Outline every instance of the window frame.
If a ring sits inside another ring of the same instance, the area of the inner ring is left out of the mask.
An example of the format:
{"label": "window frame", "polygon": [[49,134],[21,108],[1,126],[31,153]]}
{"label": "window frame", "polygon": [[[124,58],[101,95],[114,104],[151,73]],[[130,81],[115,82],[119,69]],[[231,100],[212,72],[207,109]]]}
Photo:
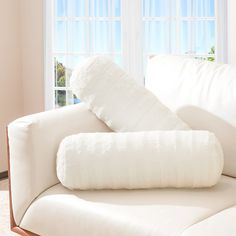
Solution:
{"label": "window frame", "polygon": [[[143,27],[142,0],[121,0],[121,31],[123,66],[140,84],[144,84],[144,64],[145,52],[143,49],[144,45],[143,42],[144,40],[142,31]],[[54,58],[53,53],[54,31],[54,17],[53,13],[54,9],[54,0],[44,0],[44,84],[45,110],[55,108],[55,98],[54,91],[55,93],[54,78]],[[216,39],[216,51],[215,58],[217,62],[227,63],[227,29],[226,25],[227,21],[227,0],[215,0],[215,15],[216,33],[215,31]],[[65,87],[60,88],[63,90],[69,89]],[[178,4],[181,0],[177,0]],[[60,90],[59,86],[58,90]]]}
{"label": "window frame", "polygon": [[215,36],[216,34],[216,45],[217,51],[215,56],[216,60],[216,62],[224,63],[228,63],[228,35],[227,28],[228,22],[227,24],[228,6],[228,0],[216,0],[216,7],[215,11],[216,19],[216,31]]}
{"label": "window frame", "polygon": [[54,0],[44,0],[44,7],[43,5],[44,11],[44,88],[45,106],[45,110],[49,110],[54,108],[54,80],[53,82],[54,74],[54,59],[52,50],[53,40],[53,11],[54,3],[53,5]]}

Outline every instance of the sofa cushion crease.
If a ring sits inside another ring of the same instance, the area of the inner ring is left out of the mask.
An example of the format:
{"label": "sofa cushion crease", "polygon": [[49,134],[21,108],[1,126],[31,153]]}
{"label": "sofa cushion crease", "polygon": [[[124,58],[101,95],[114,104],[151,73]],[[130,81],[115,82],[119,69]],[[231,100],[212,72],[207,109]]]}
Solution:
{"label": "sofa cushion crease", "polygon": [[235,222],[236,216],[236,205],[234,204],[227,208],[220,210],[214,214],[201,221],[195,223],[184,230],[181,236],[196,236],[203,235],[203,231],[204,232],[204,236],[220,236],[225,235],[230,236],[234,236],[236,231],[236,226]]}

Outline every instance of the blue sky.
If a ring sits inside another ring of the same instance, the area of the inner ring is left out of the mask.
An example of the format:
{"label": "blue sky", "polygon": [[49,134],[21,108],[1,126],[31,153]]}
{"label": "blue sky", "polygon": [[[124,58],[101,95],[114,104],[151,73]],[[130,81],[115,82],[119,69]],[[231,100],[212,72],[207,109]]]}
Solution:
{"label": "blue sky", "polygon": [[[195,43],[192,50],[199,54],[208,52],[215,43],[215,25],[214,21],[195,21],[194,23],[190,23],[183,19],[180,24],[181,32],[180,30],[181,53],[185,53],[190,51],[191,45],[192,31],[195,35],[194,39]],[[57,21],[55,27],[55,39],[56,37],[55,47],[56,51],[62,52],[66,52],[66,45],[68,46],[68,50],[72,52],[86,52],[86,42],[91,39],[86,38],[86,29],[89,25],[82,21],[70,22]],[[175,22],[172,22],[170,26],[168,22],[160,21],[148,22],[144,23],[144,35],[147,52],[160,53],[168,53],[169,39],[169,34],[171,31],[171,40],[173,43],[173,49],[176,39],[175,31],[176,27]],[[113,32],[113,49],[117,52],[121,52],[122,48],[121,47],[121,25],[119,21],[115,21],[110,25],[104,21],[92,21],[89,26],[94,40],[93,45],[97,52],[109,52],[110,47],[109,32],[109,28],[112,28]],[[181,6],[180,12],[182,17],[189,17],[193,16],[202,17],[214,17],[214,0],[180,0]],[[159,17],[162,16],[175,15],[176,11],[175,0],[171,0],[172,3],[171,8],[166,4],[167,0],[143,0],[143,16]],[[89,0],[56,0],[56,6],[55,13],[57,17],[69,16],[76,17],[81,17],[85,16],[85,2]],[[90,8],[89,15],[97,17],[104,17],[108,16],[108,0],[90,0],[89,3],[93,2],[93,8]],[[114,3],[113,16],[120,17],[120,0],[113,0]],[[193,2],[193,8],[191,9],[190,2]],[[68,43],[66,43],[66,39],[68,39]],[[60,60],[64,60],[62,56]],[[68,32],[68,38],[66,35]]]}

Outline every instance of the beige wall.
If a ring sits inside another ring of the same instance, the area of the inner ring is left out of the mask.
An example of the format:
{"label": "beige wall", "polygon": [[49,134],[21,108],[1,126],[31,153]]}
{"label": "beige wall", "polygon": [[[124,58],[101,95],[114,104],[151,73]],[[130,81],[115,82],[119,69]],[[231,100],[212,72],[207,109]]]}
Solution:
{"label": "beige wall", "polygon": [[23,115],[43,111],[44,107],[43,80],[43,0],[0,0],[0,56],[0,80],[1,84],[0,89],[0,172],[7,170],[6,145],[5,126],[11,121]]}
{"label": "beige wall", "polygon": [[0,172],[7,170],[6,153],[6,135],[5,130],[7,123],[23,114],[22,88],[21,77],[20,52],[20,33],[19,10],[19,4],[18,0],[0,0],[0,35],[0,80],[1,84],[0,89]]}
{"label": "beige wall", "polygon": [[20,0],[20,8],[21,30],[21,44],[22,52],[21,50],[22,70],[23,94],[24,114],[29,114],[39,112],[44,110],[44,97],[43,68],[43,0]]}
{"label": "beige wall", "polygon": [[228,0],[228,62],[231,64],[236,64],[236,24],[235,26],[236,22],[236,0]]}

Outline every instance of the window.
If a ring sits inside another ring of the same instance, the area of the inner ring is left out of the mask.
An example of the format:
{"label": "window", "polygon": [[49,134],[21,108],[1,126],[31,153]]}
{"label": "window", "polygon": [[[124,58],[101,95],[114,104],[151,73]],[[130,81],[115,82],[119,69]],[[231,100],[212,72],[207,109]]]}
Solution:
{"label": "window", "polygon": [[137,79],[139,83],[144,83],[144,73],[147,59],[150,55],[161,54],[165,54],[186,55],[205,60],[214,61],[225,61],[225,18],[225,5],[226,1],[218,0],[106,0],[45,0],[46,4],[46,72],[45,76],[46,108],[59,107],[79,102],[79,98],[76,98],[72,93],[70,87],[70,79],[71,73],[76,64],[80,63],[87,57],[100,54],[109,56],[116,62],[122,66]]}

